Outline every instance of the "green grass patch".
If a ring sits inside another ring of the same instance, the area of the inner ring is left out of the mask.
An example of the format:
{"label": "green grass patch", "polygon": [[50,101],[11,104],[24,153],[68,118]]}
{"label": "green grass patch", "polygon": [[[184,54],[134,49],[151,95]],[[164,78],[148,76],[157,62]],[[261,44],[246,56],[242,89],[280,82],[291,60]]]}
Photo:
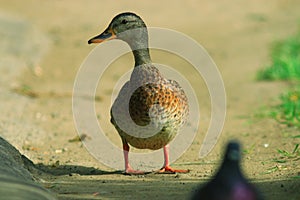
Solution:
{"label": "green grass patch", "polygon": [[279,157],[272,160],[277,163],[286,163],[300,160],[300,152],[299,143],[297,144],[295,144],[294,149],[292,151],[288,151],[280,149],[277,149],[278,154],[279,152]]}
{"label": "green grass patch", "polygon": [[[282,171],[294,169],[298,166],[298,162],[300,159],[300,145],[298,142],[296,145],[295,143],[293,150],[291,151],[289,151],[281,149],[277,149],[278,156],[271,161],[271,162],[276,163],[275,166],[270,167],[265,171],[261,174],[270,174],[278,171]],[[294,176],[291,178],[298,178],[298,176]]]}
{"label": "green grass patch", "polygon": [[281,156],[280,158],[286,159],[297,158],[299,159],[300,157],[300,153],[299,144],[296,144],[294,147],[293,151],[290,152],[285,150],[277,149],[277,151]]}
{"label": "green grass patch", "polygon": [[264,69],[258,72],[257,77],[260,80],[300,80],[300,31],[298,34],[283,41],[275,43],[272,49],[271,55],[272,63]]}
{"label": "green grass patch", "polygon": [[294,89],[296,90],[286,92],[280,96],[281,103],[277,106],[274,109],[271,113],[271,117],[272,116],[281,123],[291,126],[300,127],[300,89]]}

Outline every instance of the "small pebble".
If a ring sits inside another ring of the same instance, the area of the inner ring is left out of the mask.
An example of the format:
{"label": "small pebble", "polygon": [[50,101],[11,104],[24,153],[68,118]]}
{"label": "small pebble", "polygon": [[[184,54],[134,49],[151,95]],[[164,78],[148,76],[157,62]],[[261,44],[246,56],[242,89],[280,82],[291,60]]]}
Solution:
{"label": "small pebble", "polygon": [[269,147],[269,144],[265,143],[264,146],[265,148]]}
{"label": "small pebble", "polygon": [[55,150],[55,153],[62,153],[64,151],[62,149],[59,149]]}

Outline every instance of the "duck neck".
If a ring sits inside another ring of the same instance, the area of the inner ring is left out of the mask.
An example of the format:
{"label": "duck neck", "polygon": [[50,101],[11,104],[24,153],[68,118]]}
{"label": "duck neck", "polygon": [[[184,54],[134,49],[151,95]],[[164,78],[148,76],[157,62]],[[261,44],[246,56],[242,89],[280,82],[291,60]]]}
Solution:
{"label": "duck neck", "polygon": [[145,64],[151,63],[151,58],[149,53],[149,49],[147,48],[143,48],[141,49],[137,49],[133,50],[134,57],[135,61],[135,67],[138,66]]}
{"label": "duck neck", "polygon": [[147,30],[144,26],[144,28],[133,30],[134,31],[132,34],[133,37],[129,37],[126,41],[129,45],[133,53],[135,61],[135,67],[138,66],[145,64],[151,63],[151,59],[148,46],[148,35]]}

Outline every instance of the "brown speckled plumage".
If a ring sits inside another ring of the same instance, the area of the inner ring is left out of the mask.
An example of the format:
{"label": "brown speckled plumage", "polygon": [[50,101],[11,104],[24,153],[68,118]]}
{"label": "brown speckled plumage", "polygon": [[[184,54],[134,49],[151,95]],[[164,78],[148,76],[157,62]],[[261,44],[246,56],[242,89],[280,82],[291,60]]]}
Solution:
{"label": "brown speckled plumage", "polygon": [[[144,126],[148,125],[150,123],[150,119],[149,115],[154,116],[155,121],[152,123],[160,124],[162,127],[161,131],[154,135],[148,138],[140,138],[134,137],[129,133],[125,133],[118,125],[115,121],[113,115],[111,115],[111,121],[118,131],[123,140],[127,141],[128,143],[137,148],[144,149],[150,149],[154,150],[159,149],[170,142],[175,136],[178,131],[187,120],[188,112],[188,103],[187,98],[183,90],[176,81],[166,79],[162,76],[157,68],[152,64],[146,64],[134,68],[130,80],[122,88],[118,96],[113,105],[113,108],[125,118],[129,116],[124,112],[128,107],[127,103],[129,98],[129,112],[132,119],[137,125]],[[159,105],[153,109],[152,109],[154,105]]]}

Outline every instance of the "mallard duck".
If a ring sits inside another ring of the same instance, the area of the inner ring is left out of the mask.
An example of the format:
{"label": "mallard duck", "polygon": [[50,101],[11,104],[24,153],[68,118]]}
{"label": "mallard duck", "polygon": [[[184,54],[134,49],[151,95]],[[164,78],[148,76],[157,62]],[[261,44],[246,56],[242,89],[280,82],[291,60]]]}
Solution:
{"label": "mallard duck", "polygon": [[[111,111],[111,122],[115,127],[119,134],[122,140],[125,164],[125,173],[130,174],[141,174],[145,172],[136,170],[130,166],[128,157],[130,145],[140,149],[148,149],[155,150],[163,148],[164,156],[164,166],[158,171],[162,173],[185,173],[189,170],[172,169],[169,164],[169,143],[176,135],[179,130],[185,123],[188,117],[189,109],[187,96],[181,86],[176,81],[165,79],[156,66],[152,63],[148,46],[148,33],[147,28],[144,22],[137,14],[126,12],[115,16],[103,33],[90,39],[87,43],[99,43],[113,39],[117,39],[125,41],[130,47],[134,56],[135,64],[129,81],[124,84],[112,106]],[[155,134],[149,135],[143,132],[148,125],[158,128]],[[141,128],[132,128],[133,124],[128,121],[129,117],[135,124]]]}
{"label": "mallard duck", "polygon": [[223,161],[218,171],[212,180],[199,189],[194,195],[192,199],[195,200],[201,199],[202,200],[262,200],[263,198],[254,185],[250,184],[241,171],[240,166],[241,157],[240,146],[237,141],[230,141],[227,146],[224,156]]}

